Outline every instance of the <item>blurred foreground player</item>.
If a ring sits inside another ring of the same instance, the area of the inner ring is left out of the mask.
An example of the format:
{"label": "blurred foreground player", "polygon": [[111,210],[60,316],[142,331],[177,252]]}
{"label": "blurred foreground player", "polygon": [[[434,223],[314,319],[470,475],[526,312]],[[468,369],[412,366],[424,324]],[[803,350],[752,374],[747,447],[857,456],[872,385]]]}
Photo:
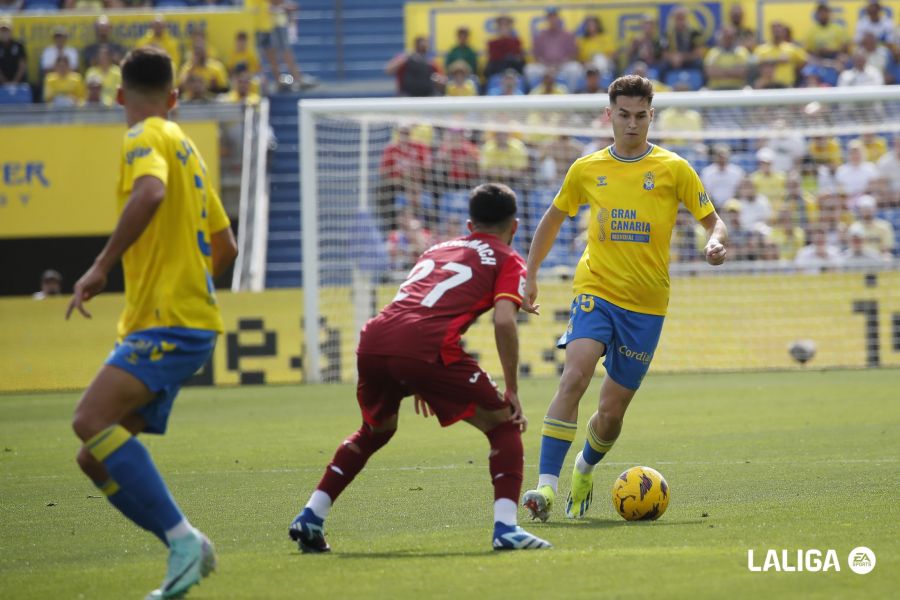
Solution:
{"label": "blurred foreground player", "polygon": [[227,217],[207,174],[206,166],[193,144],[176,123],[165,120],[176,101],[171,60],[162,50],[147,46],[128,53],[122,64],[122,86],[118,92],[118,102],[123,105],[129,129],[124,137],[118,197],[120,219],[106,246],[76,285],[65,318],[75,310],[90,318],[84,304],[105,288],[108,272],[121,257],[123,263],[126,305],[118,324],[118,344],[76,406],[72,428],[84,444],[76,457],[80,466],[116,508],[137,525],[157,535],[169,548],[168,570],[162,585],[147,598],[178,598],[215,568],[215,553],[209,540],[188,522],[170,494],[145,447],[134,437],[140,432],[164,434],[173,402],[181,385],[208,361],[223,325],[216,302],[213,279],[232,263],[238,252]]}
{"label": "blurred foreground player", "polygon": [[[523,474],[523,450],[521,435],[527,425],[517,394],[518,342],[516,319],[525,281],[524,260],[509,245],[518,226],[515,194],[503,184],[484,184],[474,189],[470,197],[468,225],[471,235],[434,245],[423,253],[390,304],[363,328],[358,349],[358,399],[364,424],[341,444],[302,512],[293,521],[288,532],[303,552],[329,552],[324,535],[324,522],[334,501],[361,470],[372,455],[389,441],[397,429],[399,405],[404,396],[416,395],[416,410],[423,401],[445,427],[463,419],[486,434],[491,448],[489,464],[495,499],[492,544],[496,550],[548,548],[551,544],[517,527],[516,515]],[[460,337],[474,320],[493,306],[496,343],[504,374],[506,392],[501,396],[488,374],[460,347]]]}

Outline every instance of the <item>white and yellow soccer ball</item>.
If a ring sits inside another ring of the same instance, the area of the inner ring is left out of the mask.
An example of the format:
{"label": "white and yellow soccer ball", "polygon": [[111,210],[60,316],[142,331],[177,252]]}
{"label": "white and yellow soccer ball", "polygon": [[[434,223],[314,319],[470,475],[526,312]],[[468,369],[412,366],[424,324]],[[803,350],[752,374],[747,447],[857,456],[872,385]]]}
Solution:
{"label": "white and yellow soccer ball", "polygon": [[667,482],[659,472],[652,468],[644,466],[635,466],[622,473],[615,481],[612,491],[612,501],[616,511],[625,519],[630,521],[641,520],[655,520],[662,516],[666,510],[669,502],[670,492]]}

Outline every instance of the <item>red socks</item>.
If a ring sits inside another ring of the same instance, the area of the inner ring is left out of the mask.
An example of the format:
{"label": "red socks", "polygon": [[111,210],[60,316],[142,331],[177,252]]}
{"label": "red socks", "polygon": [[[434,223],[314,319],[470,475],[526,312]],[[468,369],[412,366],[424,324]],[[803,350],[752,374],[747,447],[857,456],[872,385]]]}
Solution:
{"label": "red socks", "polygon": [[494,488],[494,499],[507,498],[518,504],[523,479],[524,453],[519,426],[509,421],[498,426],[486,433],[491,447],[489,466]]}
{"label": "red socks", "polygon": [[390,440],[396,430],[376,433],[372,431],[367,424],[363,424],[359,430],[345,440],[337,450],[325,473],[316,488],[327,494],[333,502],[362,469],[370,457]]}

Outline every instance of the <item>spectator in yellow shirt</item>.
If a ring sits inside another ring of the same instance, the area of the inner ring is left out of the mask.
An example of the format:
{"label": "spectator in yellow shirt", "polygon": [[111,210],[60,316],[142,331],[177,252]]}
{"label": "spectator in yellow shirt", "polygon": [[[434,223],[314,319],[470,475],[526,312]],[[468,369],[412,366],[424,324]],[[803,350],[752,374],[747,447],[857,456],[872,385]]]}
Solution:
{"label": "spectator in yellow shirt", "polygon": [[825,2],[820,2],[814,14],[814,21],[805,38],[805,46],[808,53],[813,56],[822,59],[839,59],[847,53],[850,37],[845,27],[831,20],[831,10]]}
{"label": "spectator in yellow shirt", "polygon": [[783,23],[775,21],[771,25],[772,42],[760,44],[754,51],[754,56],[759,65],[768,64],[774,65],[774,72],[772,78],[776,84],[786,87],[795,87],[797,80],[797,74],[807,61],[807,54],[803,49],[788,40],[788,35],[786,27]]}
{"label": "spectator in yellow shirt", "polygon": [[493,137],[485,142],[481,149],[480,165],[483,179],[514,185],[521,182],[529,165],[529,160],[527,148],[523,142],[510,136],[509,132],[503,131],[496,131]]}
{"label": "spectator in yellow shirt", "polygon": [[113,63],[112,55],[109,48],[105,46],[101,46],[97,53],[97,65],[89,68],[86,73],[85,78],[88,80],[93,77],[97,78],[101,82],[103,103],[107,106],[112,106],[115,100],[117,92],[122,80],[120,67]]}
{"label": "spectator in yellow shirt", "polygon": [[153,46],[162,49],[169,55],[172,60],[175,73],[181,63],[181,56],[180,43],[175,37],[170,34],[165,22],[165,17],[161,14],[157,14],[151,23],[150,28],[143,37],[138,40],[135,47]]}
{"label": "spectator in yellow shirt", "polygon": [[870,132],[861,135],[859,139],[862,143],[864,147],[865,160],[869,162],[876,163],[888,150],[887,142],[885,138]]}
{"label": "spectator in yellow shirt", "polygon": [[179,79],[184,83],[189,75],[196,75],[203,79],[209,92],[216,93],[228,90],[228,77],[226,69],[222,63],[208,56],[205,42],[200,39],[195,39],[191,59],[182,67]]}
{"label": "spectator in yellow shirt", "polygon": [[735,29],[729,26],[724,26],[718,34],[718,44],[707,53],[704,59],[704,68],[707,79],[707,85],[710,89],[719,90],[728,90],[741,89],[746,85],[750,60],[750,53],[745,47],[737,45],[737,34]]}
{"label": "spectator in yellow shirt", "polygon": [[785,194],[785,174],[774,170],[773,165],[775,158],[774,150],[764,147],[757,151],[756,157],[758,162],[758,170],[751,174],[750,177],[758,193],[766,197],[774,205],[778,205],[783,201]]}
{"label": "spectator in yellow shirt", "polygon": [[834,165],[842,163],[843,160],[841,147],[836,137],[816,136],[811,139],[808,148],[808,153],[817,165]]}
{"label": "spectator in yellow shirt", "polygon": [[567,94],[569,90],[565,85],[557,82],[557,70],[552,67],[547,67],[544,71],[540,83],[533,88],[529,93],[531,95],[550,95]]}
{"label": "spectator in yellow shirt", "polygon": [[579,60],[586,66],[594,65],[602,74],[611,71],[613,64],[613,57],[616,49],[615,44],[611,38],[606,32],[599,17],[591,15],[585,18],[582,27],[582,35],[576,39]]}
{"label": "spectator in yellow shirt", "polygon": [[55,70],[46,75],[44,81],[44,102],[58,106],[76,106],[85,98],[85,89],[83,80],[80,74],[71,70],[68,57],[62,54],[57,57]]}
{"label": "spectator in yellow shirt", "polygon": [[445,89],[446,96],[474,96],[478,95],[477,89],[471,78],[471,69],[468,63],[462,59],[458,59],[448,66],[450,78],[447,82]]}
{"label": "spectator in yellow shirt", "polygon": [[229,73],[234,75],[241,64],[248,71],[250,75],[255,77],[261,73],[261,66],[258,57],[254,48],[250,46],[247,31],[239,31],[236,35],[234,48],[227,59],[226,64]]}

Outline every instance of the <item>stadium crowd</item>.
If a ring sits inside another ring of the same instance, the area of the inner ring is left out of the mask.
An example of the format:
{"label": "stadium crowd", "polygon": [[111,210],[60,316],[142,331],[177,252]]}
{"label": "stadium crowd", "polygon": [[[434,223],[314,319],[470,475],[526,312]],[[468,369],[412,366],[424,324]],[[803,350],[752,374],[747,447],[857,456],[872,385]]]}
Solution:
{"label": "stadium crowd", "polygon": [[[765,42],[744,24],[742,5],[734,4],[708,48],[684,7],[674,9],[668,32],[661,32],[657,19],[648,15],[631,41],[617,47],[598,16],[588,16],[575,31],[566,31],[558,7],[548,7],[545,16],[546,26],[536,34],[532,49],[523,48],[510,15],[496,16],[496,34],[480,52],[469,45],[470,29],[459,27],[456,44],[443,58],[444,69],[430,56],[427,37],[416,38],[414,50],[390,60],[385,71],[396,77],[399,95],[446,96],[601,93],[615,76],[635,72],[651,79],[657,91],[720,90],[876,85],[895,83],[900,73],[900,26],[893,23],[876,0],[868,3],[853,32],[834,20],[826,2],[815,5],[814,24],[803,40],[795,40],[789,23],[773,22]],[[704,114],[684,107],[658,110],[651,136],[691,160],[730,229],[730,258],[740,261],[780,261],[814,269],[885,262],[897,255],[896,235],[900,229],[900,136],[864,135],[805,138],[780,121],[772,129],[786,133],[722,143],[703,143]],[[525,197],[523,245],[572,161],[612,143],[608,123],[596,121],[589,125],[600,132],[595,139],[516,133],[514,118],[504,127],[466,130],[411,123],[399,125],[382,158],[379,211],[396,267],[401,268],[435,237],[457,233],[461,222],[452,215],[454,193],[485,177],[507,183]],[[672,241],[672,261],[702,261],[702,235],[685,213]],[[575,257],[583,244],[586,214],[567,237]],[[666,137],[665,131],[695,132],[694,141]],[[537,122],[551,120],[555,115],[542,115]]]}
{"label": "stadium crowd", "polygon": [[[246,0],[243,4],[253,8],[256,19],[256,40],[251,39],[246,31],[237,32],[231,48],[214,48],[202,31],[195,31],[185,44],[173,36],[164,15],[158,13],[149,24],[146,34],[135,43],[133,47],[154,46],[164,49],[172,58],[182,103],[236,102],[257,105],[262,93],[282,88],[301,89],[315,85],[315,79],[302,74],[290,46],[293,17],[298,5],[286,0]],[[119,64],[128,49],[114,36],[114,29],[107,15],[99,14],[94,24],[94,40],[78,49],[71,42],[69,28],[60,24],[53,29],[52,43],[43,48],[28,48],[13,37],[13,19],[8,10],[32,8],[35,0],[19,0],[9,4],[0,0],[0,85],[30,84],[34,100],[57,106],[107,107],[115,104],[115,92],[121,80]],[[53,0],[40,3],[40,8],[95,10],[133,8],[147,10],[155,5],[148,0]],[[231,5],[231,0],[179,1],[165,0],[164,7],[184,6]],[[37,80],[28,80],[28,54],[37,52],[40,56],[40,74]],[[272,73],[286,72],[279,80],[267,84],[257,47],[269,62]]]}
{"label": "stadium crowd", "polygon": [[525,48],[516,32],[514,18],[502,13],[493,20],[496,33],[481,50],[470,45],[471,30],[465,25],[456,30],[456,43],[439,61],[430,51],[428,37],[416,37],[413,49],[392,59],[385,67],[386,73],[396,77],[398,94],[408,96],[447,96],[588,93],[603,91],[616,75],[638,73],[653,80],[657,91],[674,90],[813,87],[874,85],[897,82],[900,71],[900,27],[893,23],[878,0],[870,0],[852,32],[834,18],[827,2],[816,3],[813,21],[803,40],[795,39],[791,24],[775,20],[761,36],[746,25],[742,4],[731,4],[725,21],[707,43],[702,32],[692,23],[689,7],[675,7],[664,31],[655,16],[646,14],[639,30],[619,44],[607,33],[600,15],[587,16],[574,32],[566,30],[560,8],[552,5],[545,10],[545,26],[535,33],[531,48]]}

